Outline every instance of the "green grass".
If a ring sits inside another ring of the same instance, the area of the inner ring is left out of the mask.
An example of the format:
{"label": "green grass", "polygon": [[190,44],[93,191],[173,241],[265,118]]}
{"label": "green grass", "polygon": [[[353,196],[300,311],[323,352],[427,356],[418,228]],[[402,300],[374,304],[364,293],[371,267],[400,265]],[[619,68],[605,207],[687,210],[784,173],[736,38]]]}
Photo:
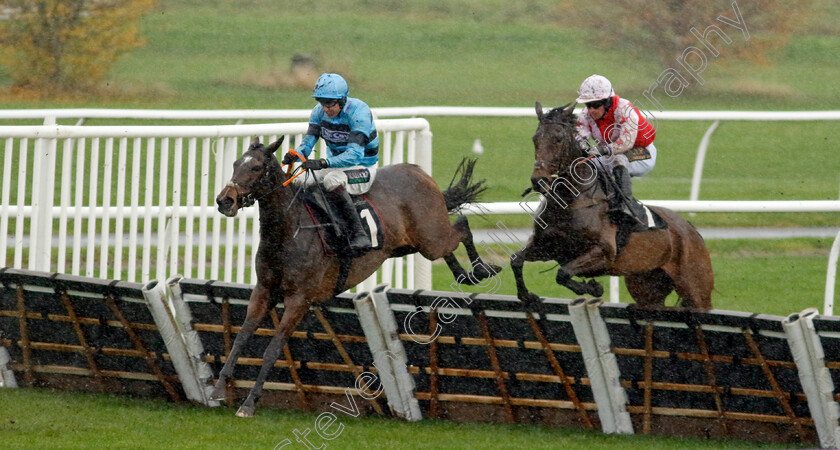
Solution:
{"label": "green grass", "polygon": [[[295,441],[294,431],[312,430],[318,414],[262,408],[253,419],[234,418],[234,408],[207,408],[172,404],[161,400],[148,400],[98,394],[87,394],[39,389],[3,389],[0,404],[0,434],[3,438],[3,448],[146,448],[165,449],[252,448],[271,449],[287,438],[293,443],[285,448],[305,448]],[[568,429],[559,429],[536,426],[492,424],[466,424],[433,420],[411,423],[383,418],[364,417],[354,418],[337,413],[338,422],[330,428],[335,433],[339,424],[344,427],[335,439],[326,442],[311,431],[309,438],[314,447],[324,444],[326,448],[355,449],[364,448],[411,449],[500,449],[523,448],[546,449],[560,448],[571,449],[610,448],[615,450],[644,448],[665,450],[676,447],[683,449],[723,449],[790,448],[790,445],[765,445],[735,441],[717,441],[638,436],[619,436]]]}
{"label": "green grass", "polygon": [[[593,49],[584,32],[565,20],[557,2],[541,0],[523,3],[480,0],[399,2],[389,0],[348,0],[339,6],[327,1],[299,2],[256,0],[236,3],[236,8],[219,1],[169,0],[144,19],[142,30],[149,44],[120,59],[107,82],[124,92],[115,98],[85,98],[66,100],[67,105],[44,99],[33,103],[17,100],[19,106],[125,106],[191,108],[310,108],[309,87],[260,88],[247,82],[255,75],[269,75],[288,70],[291,57],[296,53],[315,55],[324,70],[337,70],[348,76],[353,94],[382,106],[435,104],[505,106],[531,106],[534,100],[559,104],[571,100],[581,80],[593,72],[607,73],[627,98],[637,98],[666,67],[654,58],[633,57],[620,50]],[[840,40],[838,33],[813,32],[807,27],[796,32],[789,47],[774,59],[774,66],[756,67],[731,58],[710,60],[702,87],[693,85],[675,99],[662,96],[665,109],[811,109],[836,108],[839,89],[826,81],[838,66],[832,52]],[[10,82],[5,74],[0,81]],[[732,45],[746,44],[736,40]]]}

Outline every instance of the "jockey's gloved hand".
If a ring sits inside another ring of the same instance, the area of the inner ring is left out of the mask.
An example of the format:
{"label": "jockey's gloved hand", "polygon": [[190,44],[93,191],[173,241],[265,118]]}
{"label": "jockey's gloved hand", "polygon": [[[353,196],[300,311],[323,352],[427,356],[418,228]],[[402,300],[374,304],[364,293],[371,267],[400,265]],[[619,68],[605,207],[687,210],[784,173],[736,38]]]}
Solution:
{"label": "jockey's gloved hand", "polygon": [[294,155],[289,152],[288,152],[283,156],[282,160],[282,164],[284,165],[288,165],[293,163],[298,160],[297,156]]}
{"label": "jockey's gloved hand", "polygon": [[597,148],[597,154],[603,156],[612,156],[613,152],[612,148],[608,145],[599,145]]}
{"label": "jockey's gloved hand", "polygon": [[310,159],[302,163],[301,167],[305,169],[318,170],[328,167],[327,163],[325,159]]}

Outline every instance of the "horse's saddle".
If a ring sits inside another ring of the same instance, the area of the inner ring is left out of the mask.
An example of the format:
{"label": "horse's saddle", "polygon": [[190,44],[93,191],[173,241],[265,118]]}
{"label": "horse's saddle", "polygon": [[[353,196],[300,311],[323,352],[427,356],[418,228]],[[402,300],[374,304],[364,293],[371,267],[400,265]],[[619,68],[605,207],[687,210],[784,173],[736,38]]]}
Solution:
{"label": "horse's saddle", "polygon": [[[323,195],[317,191],[317,186],[299,191],[299,198],[305,206],[314,222],[314,226],[318,233],[325,253],[332,256],[359,256],[358,253],[351,254],[348,243],[348,238],[350,234],[350,224],[343,219],[331,202],[326,201]],[[360,216],[362,225],[370,238],[371,244],[370,250],[380,249],[385,241],[384,228],[375,206],[365,195],[350,195]]]}

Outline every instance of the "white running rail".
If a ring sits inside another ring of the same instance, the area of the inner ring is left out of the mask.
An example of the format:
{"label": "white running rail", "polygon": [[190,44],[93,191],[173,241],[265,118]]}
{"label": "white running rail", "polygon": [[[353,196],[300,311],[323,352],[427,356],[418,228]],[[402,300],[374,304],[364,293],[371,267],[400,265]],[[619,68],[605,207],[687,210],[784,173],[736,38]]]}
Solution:
{"label": "white running rail", "polygon": [[[233,120],[240,124],[247,120],[306,120],[312,109],[282,110],[154,110],[132,109],[25,109],[23,110],[0,110],[0,120],[43,120],[45,124],[52,124],[58,119],[75,119],[80,126],[87,119],[132,119],[155,120]],[[655,125],[660,120],[693,121],[713,121],[698,145],[689,200],[699,200],[704,162],[714,132],[721,121],[813,121],[840,120],[840,110],[818,111],[656,111],[642,110],[643,114]],[[416,106],[412,107],[397,107],[371,108],[377,118],[398,117],[468,116],[475,117],[536,117],[533,107],[464,107],[442,106]]]}

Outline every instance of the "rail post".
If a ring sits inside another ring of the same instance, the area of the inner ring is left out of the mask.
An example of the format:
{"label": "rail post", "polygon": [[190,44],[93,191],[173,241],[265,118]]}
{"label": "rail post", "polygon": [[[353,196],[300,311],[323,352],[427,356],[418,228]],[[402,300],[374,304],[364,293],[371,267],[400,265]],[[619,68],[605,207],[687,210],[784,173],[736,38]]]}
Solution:
{"label": "rail post", "polygon": [[840,230],[834,240],[829,256],[826,280],[823,314],[828,316],[833,315],[833,307],[835,291],[838,260],[838,256],[840,256]]}
{"label": "rail post", "polygon": [[690,195],[690,200],[698,200],[699,196],[700,186],[705,158],[711,137],[719,124],[719,120],[715,120],[705,133],[698,148],[692,180]]}
{"label": "rail post", "polygon": [[[32,181],[32,211],[31,225],[33,238],[31,244],[28,267],[31,270],[50,271],[52,244],[52,209],[54,198],[55,168],[57,137],[40,137],[35,140]],[[56,125],[55,117],[45,117],[44,126]]]}

